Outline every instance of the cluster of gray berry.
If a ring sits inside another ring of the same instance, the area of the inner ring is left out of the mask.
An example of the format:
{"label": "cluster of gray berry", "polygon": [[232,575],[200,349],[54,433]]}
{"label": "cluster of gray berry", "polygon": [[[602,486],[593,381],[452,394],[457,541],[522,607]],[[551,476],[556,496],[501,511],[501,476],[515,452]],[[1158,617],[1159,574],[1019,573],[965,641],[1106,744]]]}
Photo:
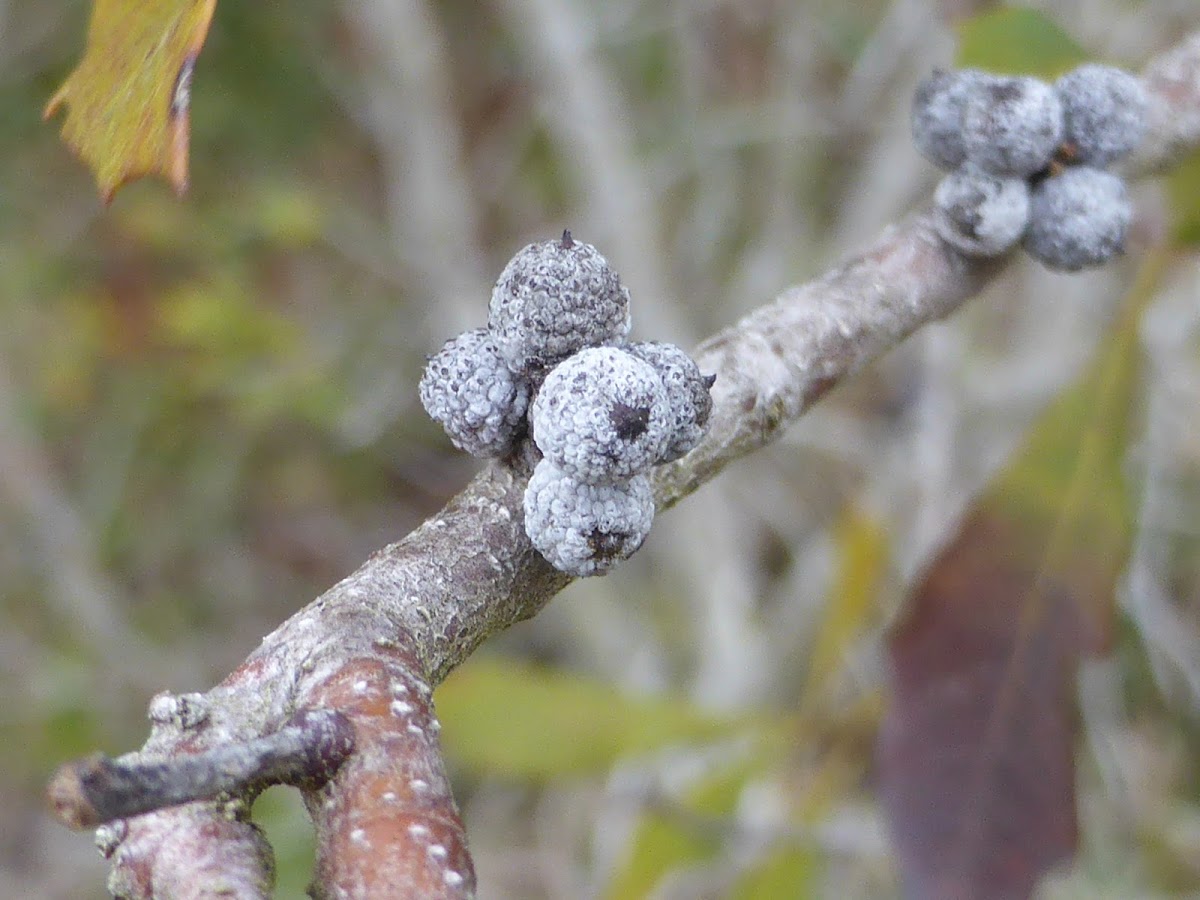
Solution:
{"label": "cluster of gray berry", "polygon": [[1138,79],[1124,71],[1107,65],[1087,64],[1070,71],[1052,85],[1032,77],[1004,77],[972,69],[933,72],[917,89],[912,110],[912,130],[918,150],[948,173],[935,192],[936,223],[942,238],[966,254],[982,256],[998,256],[1022,241],[1025,250],[1051,269],[1071,271],[1101,264],[1122,251],[1133,211],[1122,179],[1104,168],[1133,150],[1145,134],[1148,99]]}
{"label": "cluster of gray berry", "polygon": [[531,244],[517,253],[504,269],[492,292],[487,327],[469,331],[451,340],[429,360],[420,384],[420,398],[429,415],[442,425],[456,446],[478,457],[509,456],[529,433],[541,454],[524,496],[525,530],[535,547],[557,569],[578,576],[602,574],[640,548],[649,531],[655,510],[648,474],[653,466],[679,458],[700,442],[710,415],[712,377],[704,377],[690,356],[671,343],[626,341],[630,327],[629,294],[603,256],[595,248],[564,233],[561,239]]}

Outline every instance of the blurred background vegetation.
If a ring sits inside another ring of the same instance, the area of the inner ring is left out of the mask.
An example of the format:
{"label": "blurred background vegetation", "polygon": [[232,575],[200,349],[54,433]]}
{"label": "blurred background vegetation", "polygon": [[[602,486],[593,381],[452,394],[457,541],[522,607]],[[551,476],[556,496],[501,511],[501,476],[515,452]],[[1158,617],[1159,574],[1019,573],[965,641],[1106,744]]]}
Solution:
{"label": "blurred background vegetation", "polygon": [[[81,52],[89,5],[0,3],[0,604],[0,891],[4,896],[101,897],[105,867],[86,837],[58,829],[41,810],[41,785],[57,762],[94,750],[121,754],[144,740],[146,702],[157,690],[201,690],[222,677],[279,622],[440,506],[476,469],[421,412],[415,388],[424,357],[454,332],[483,323],[492,280],[516,248],[568,228],[606,253],[633,292],[635,334],[690,345],[791,284],[819,274],[925,200],[937,176],[908,142],[908,103],[916,80],[955,57],[953,22],[996,7],[984,2],[577,0],[295,0],[289,4],[220,3],[193,81],[191,192],[182,202],[154,181],[125,188],[108,209],[40,111]],[[574,585],[542,615],[491,644],[438,693],[446,743],[485,898],[895,896],[896,873],[872,788],[872,747],[883,694],[881,635],[910,581],[1045,405],[1086,366],[1148,248],[1170,231],[1170,192],[1200,194],[1181,179],[1138,187],[1139,220],[1127,259],[1086,276],[1051,275],[1023,259],[953,321],[928,329],[826,400],[776,446],[737,466],[659,522],[643,553],[612,576]],[[1141,328],[1148,359],[1128,454],[1136,529],[1116,653],[1084,671],[1079,785],[1085,837],[1078,865],[1047,890],[1049,896],[1196,896],[1200,870],[1200,259],[1177,248]],[[1038,5],[1091,55],[1135,66],[1200,24],[1195,0],[1048,0]],[[279,849],[280,897],[300,896],[312,863],[304,817],[289,792],[274,789],[257,806]]]}

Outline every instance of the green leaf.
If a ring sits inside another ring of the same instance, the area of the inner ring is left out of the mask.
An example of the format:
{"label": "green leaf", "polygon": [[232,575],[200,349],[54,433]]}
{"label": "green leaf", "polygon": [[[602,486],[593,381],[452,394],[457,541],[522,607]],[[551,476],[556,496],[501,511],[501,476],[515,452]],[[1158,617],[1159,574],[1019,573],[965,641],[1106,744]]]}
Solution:
{"label": "green leaf", "polygon": [[290,787],[275,785],[262,793],[255,801],[253,808],[253,820],[264,832],[274,853],[276,878],[274,896],[283,898],[307,896],[306,889],[312,880],[316,850],[316,840],[299,792]]}
{"label": "green leaf", "polygon": [[1011,7],[968,18],[959,27],[960,44],[956,62],[959,67],[974,67],[1002,74],[1024,74],[1047,78],[1055,77],[1085,61],[1089,56],[1057,24],[1038,11],[1020,7]]}
{"label": "green leaf", "polygon": [[446,752],[453,763],[475,774],[541,780],[565,775],[604,771],[622,756],[653,751],[670,745],[709,740],[765,727],[751,718],[726,718],[703,713],[683,700],[661,697],[630,697],[607,685],[572,674],[512,661],[478,660],[458,668],[438,690],[436,698]]}
{"label": "green leaf", "polygon": [[606,895],[607,900],[636,900],[647,897],[667,873],[679,868],[703,862],[712,858],[720,847],[715,835],[683,827],[678,819],[657,813],[645,815],[638,828],[630,860],[617,876]]}
{"label": "green leaf", "polygon": [[1180,244],[1193,246],[1200,243],[1200,151],[1189,156],[1172,169],[1165,179],[1169,201],[1172,213],[1172,235]]}
{"label": "green leaf", "polygon": [[616,874],[606,894],[607,900],[636,900],[649,896],[662,879],[676,869],[703,863],[714,858],[727,837],[737,803],[748,779],[757,775],[771,758],[769,754],[754,754],[736,758],[733,763],[703,778],[687,792],[675,809],[655,810],[644,815],[632,842],[629,860]]}
{"label": "green leaf", "polygon": [[158,310],[158,322],[164,339],[172,345],[193,351],[215,365],[239,364],[267,357],[282,357],[302,339],[294,323],[259,303],[237,279],[223,278],[184,282],[163,297]]}
{"label": "green leaf", "polygon": [[813,883],[818,867],[818,858],[812,851],[793,847],[786,847],[771,852],[758,866],[747,873],[735,886],[730,895],[731,900],[772,900],[783,897],[806,897],[815,895]]}

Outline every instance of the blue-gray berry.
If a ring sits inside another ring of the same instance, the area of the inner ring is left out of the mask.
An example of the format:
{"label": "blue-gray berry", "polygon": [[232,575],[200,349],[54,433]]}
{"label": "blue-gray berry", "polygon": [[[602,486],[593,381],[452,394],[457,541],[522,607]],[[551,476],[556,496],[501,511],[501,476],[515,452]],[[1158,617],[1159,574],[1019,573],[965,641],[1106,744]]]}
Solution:
{"label": "blue-gray berry", "polygon": [[525,530],[534,546],[556,569],[575,576],[601,575],[634,553],[643,543],[650,530],[655,510],[649,479],[644,474],[611,484],[590,484],[575,479],[544,459],[536,467],[524,495]]}
{"label": "blue-gray berry", "polygon": [[939,168],[949,171],[961,165],[966,157],[966,147],[963,135],[963,115],[968,98],[983,85],[995,80],[995,76],[973,69],[951,70],[936,69],[919,84],[915,93],[911,113],[911,125],[914,141],[919,151]]}
{"label": "blue-gray berry", "polygon": [[1024,241],[1025,249],[1051,269],[1073,271],[1102,264],[1122,251],[1132,216],[1132,208],[1123,180],[1112,173],[1084,166],[1070,167],[1038,184],[1032,193],[1030,222]]}
{"label": "blue-gray berry", "polygon": [[656,462],[665,463],[680,458],[696,446],[704,435],[712,408],[710,389],[715,377],[703,375],[691,357],[679,347],[671,343],[652,341],[632,343],[625,349],[654,368],[664,385],[670,412],[669,436],[666,445]]}
{"label": "blue-gray berry", "polygon": [[591,245],[574,239],[565,231],[561,239],[531,244],[516,254],[503,270],[493,290],[489,308],[488,326],[498,349],[513,371],[534,377],[582,348],[606,344],[623,339],[630,329],[629,293],[605,258]]}
{"label": "blue-gray berry", "polygon": [[966,254],[977,256],[997,256],[1014,247],[1021,239],[1029,220],[1030,210],[1030,188],[1024,179],[994,176],[967,165],[944,177],[935,191],[935,225],[942,238]]}
{"label": "blue-gray berry", "polygon": [[532,405],[531,420],[533,439],[544,456],[569,475],[587,483],[605,483],[623,479],[651,468],[659,460],[670,436],[671,412],[665,387],[657,372],[646,362],[621,349],[613,347],[586,348],[555,367],[545,379]]}
{"label": "blue-gray berry", "polygon": [[1148,99],[1141,82],[1131,74],[1109,65],[1086,64],[1075,69],[1060,78],[1054,86],[1063,105],[1065,120],[1065,139],[1068,143],[1074,160],[1087,165],[1103,167],[1126,155],[1140,142],[1146,131]]}
{"label": "blue-gray berry", "polygon": [[478,328],[464,333],[446,342],[440,351],[428,360],[419,388],[421,402],[430,416],[441,424],[456,446],[474,456],[483,457],[501,456],[510,451],[522,431],[530,396],[530,386],[511,372],[492,341],[486,328]]}
{"label": "blue-gray berry", "polygon": [[995,77],[969,95],[963,112],[963,133],[967,160],[990,173],[1006,177],[1029,177],[1047,167],[1063,140],[1064,128],[1062,105],[1056,90],[1035,77]]}

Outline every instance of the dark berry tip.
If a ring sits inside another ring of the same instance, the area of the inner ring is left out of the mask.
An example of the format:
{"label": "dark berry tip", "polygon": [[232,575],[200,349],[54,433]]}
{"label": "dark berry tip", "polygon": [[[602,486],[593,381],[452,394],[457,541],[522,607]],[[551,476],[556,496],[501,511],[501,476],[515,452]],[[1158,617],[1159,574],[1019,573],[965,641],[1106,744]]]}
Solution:
{"label": "dark berry tip", "polygon": [[590,532],[587,536],[588,546],[593,558],[598,562],[610,562],[622,558],[623,535],[610,533],[597,529]]}
{"label": "dark berry tip", "polygon": [[717,379],[716,373],[706,375],[702,376],[702,382],[707,391],[712,389]]}
{"label": "dark berry tip", "polygon": [[571,249],[575,244],[569,229],[564,229],[561,240],[561,249]]}
{"label": "dark berry tip", "polygon": [[628,441],[636,439],[645,433],[649,427],[650,415],[650,408],[645,406],[637,407],[618,402],[614,404],[610,418],[615,432],[620,439]]}

